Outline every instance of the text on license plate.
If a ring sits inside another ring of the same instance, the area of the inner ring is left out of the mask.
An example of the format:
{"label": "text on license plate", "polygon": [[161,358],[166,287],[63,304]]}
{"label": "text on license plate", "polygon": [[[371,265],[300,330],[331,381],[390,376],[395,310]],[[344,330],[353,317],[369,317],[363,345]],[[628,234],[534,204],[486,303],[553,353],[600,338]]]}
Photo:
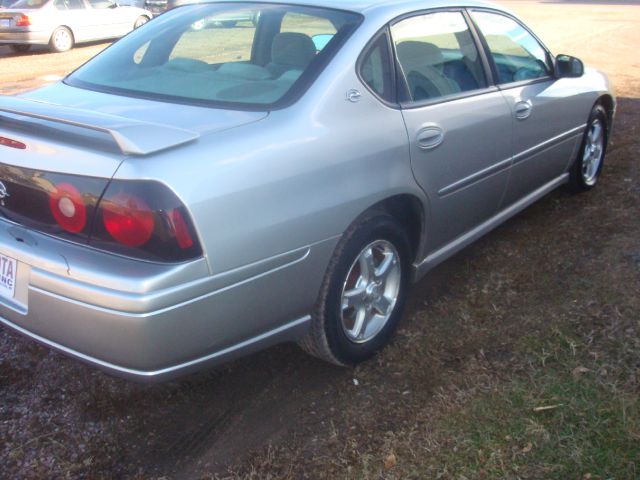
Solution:
{"label": "text on license plate", "polygon": [[17,261],[0,253],[0,296],[7,298],[13,298],[15,293],[15,283],[17,271]]}
{"label": "text on license plate", "polygon": [[0,27],[10,27],[10,19],[0,19]]}

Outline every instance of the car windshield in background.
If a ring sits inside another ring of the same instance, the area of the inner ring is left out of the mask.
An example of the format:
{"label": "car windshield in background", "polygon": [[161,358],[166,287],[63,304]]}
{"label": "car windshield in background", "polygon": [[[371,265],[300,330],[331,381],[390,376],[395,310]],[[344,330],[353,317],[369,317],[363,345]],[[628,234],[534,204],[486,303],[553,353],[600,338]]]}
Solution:
{"label": "car windshield in background", "polygon": [[238,108],[270,108],[290,102],[314,79],[332,55],[360,23],[362,17],[353,13],[326,9],[287,5],[247,3],[186,5],[172,10],[126,37],[69,76],[64,82],[77,87],[144,98]]}

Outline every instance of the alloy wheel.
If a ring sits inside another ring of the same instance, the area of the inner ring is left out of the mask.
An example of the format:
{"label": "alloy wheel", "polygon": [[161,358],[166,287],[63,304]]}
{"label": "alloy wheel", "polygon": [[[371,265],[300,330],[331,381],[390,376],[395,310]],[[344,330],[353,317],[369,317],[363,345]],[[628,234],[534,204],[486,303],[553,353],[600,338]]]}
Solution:
{"label": "alloy wheel", "polygon": [[372,339],[384,328],[392,314],[399,295],[402,275],[400,257],[395,247],[389,242],[385,240],[378,240],[365,247],[356,258],[349,271],[342,290],[341,301],[341,318],[343,330],[348,339],[355,343],[365,343]]}
{"label": "alloy wheel", "polygon": [[584,183],[589,186],[595,185],[599,172],[602,161],[604,150],[604,127],[600,120],[596,119],[591,123],[586,139],[582,162],[582,175]]}

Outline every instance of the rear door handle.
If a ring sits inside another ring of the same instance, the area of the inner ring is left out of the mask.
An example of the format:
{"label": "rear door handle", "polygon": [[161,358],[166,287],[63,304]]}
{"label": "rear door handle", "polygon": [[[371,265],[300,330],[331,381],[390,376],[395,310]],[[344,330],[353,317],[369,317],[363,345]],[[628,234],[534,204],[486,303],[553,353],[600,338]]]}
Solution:
{"label": "rear door handle", "polygon": [[439,126],[435,124],[431,124],[424,127],[418,132],[417,137],[417,144],[420,149],[427,150],[435,148],[439,146],[444,140],[445,135],[443,129]]}
{"label": "rear door handle", "polygon": [[521,101],[515,104],[515,117],[520,120],[525,120],[531,115],[533,106],[531,100]]}

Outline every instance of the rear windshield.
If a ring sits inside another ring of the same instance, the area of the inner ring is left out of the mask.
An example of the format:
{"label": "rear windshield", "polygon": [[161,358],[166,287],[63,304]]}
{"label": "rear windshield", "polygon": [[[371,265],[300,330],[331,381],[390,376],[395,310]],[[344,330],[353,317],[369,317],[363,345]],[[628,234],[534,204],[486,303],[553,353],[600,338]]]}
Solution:
{"label": "rear windshield", "polygon": [[124,38],[69,76],[65,81],[73,86],[137,97],[228,107],[268,109],[290,101],[305,89],[362,19],[357,14],[333,10],[289,5],[250,3],[214,3],[179,7],[160,16]]}
{"label": "rear windshield", "polygon": [[36,9],[40,8],[46,4],[50,0],[20,0],[15,3],[8,2],[4,3],[3,1],[3,5],[10,5],[12,9]]}

